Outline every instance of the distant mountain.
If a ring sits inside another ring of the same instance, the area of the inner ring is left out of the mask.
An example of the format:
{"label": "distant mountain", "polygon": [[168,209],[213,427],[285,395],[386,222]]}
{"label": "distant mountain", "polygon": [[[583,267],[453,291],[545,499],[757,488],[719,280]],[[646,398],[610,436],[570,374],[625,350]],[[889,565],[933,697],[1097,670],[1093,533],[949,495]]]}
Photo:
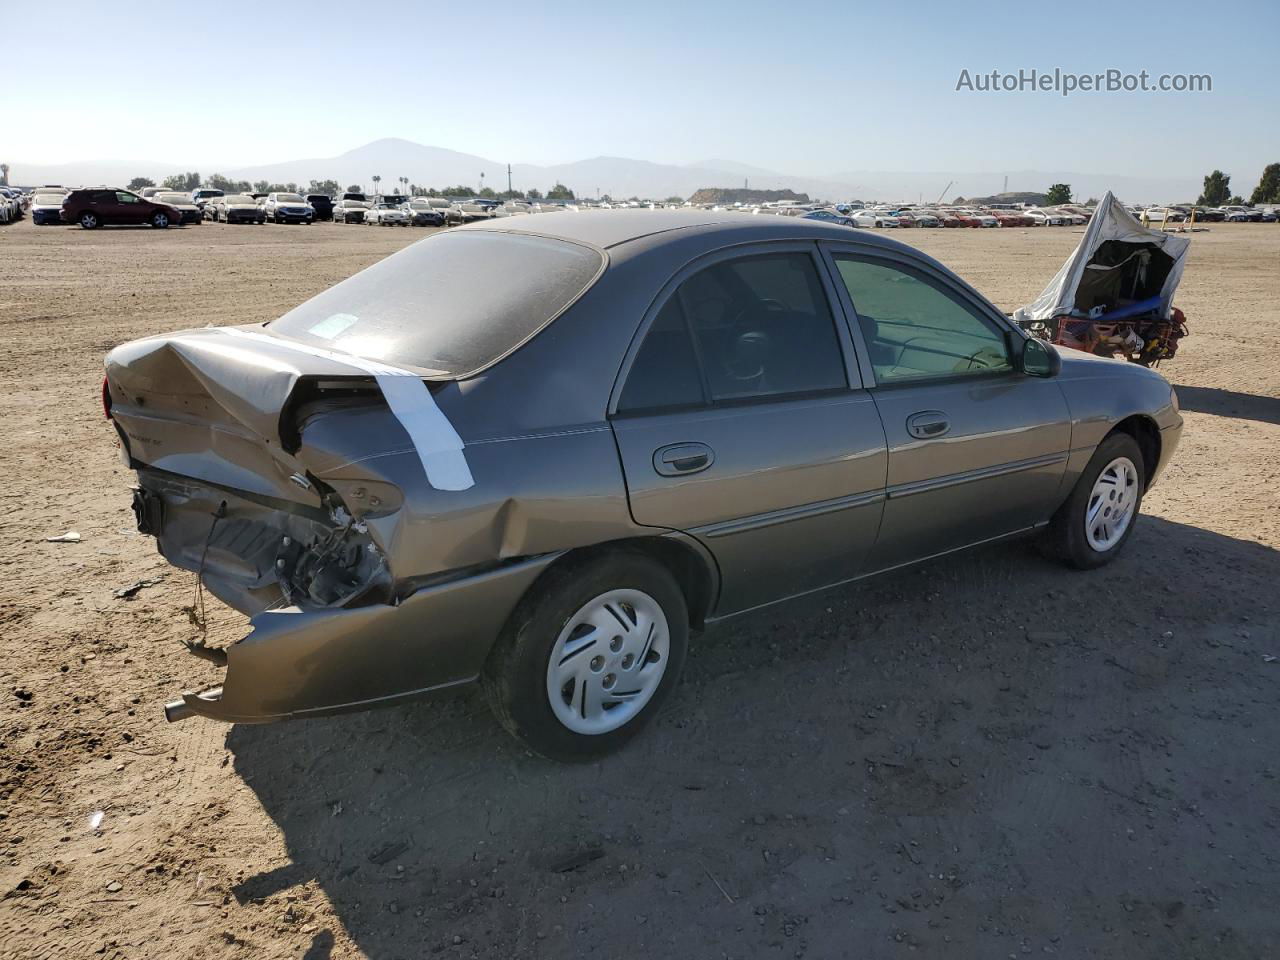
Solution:
{"label": "distant mountain", "polygon": [[[1178,202],[1195,198],[1201,186],[1198,177],[1154,178],[1043,171],[973,172],[963,171],[908,172],[898,171],[861,171],[818,177],[782,173],[729,160],[712,159],[684,166],[617,157],[601,156],[564,164],[547,166],[513,163],[510,181],[517,190],[547,189],[559,180],[582,196],[664,198],[673,195],[687,197],[702,188],[741,189],[745,184],[754,190],[791,190],[824,200],[949,201],[957,196],[987,196],[1003,191],[1006,177],[1011,190],[1042,191],[1055,182],[1070,183],[1078,200],[1101,196],[1108,188],[1128,202]],[[354,182],[372,188],[371,176],[382,175],[384,187],[394,188],[397,177],[407,176],[412,182],[440,187],[464,184],[478,188],[482,183],[499,191],[507,189],[507,167],[504,162],[397,138],[381,139],[338,155],[235,168],[199,161],[164,163],[153,160],[89,162],[52,165],[12,163],[11,182],[18,184],[61,183],[67,185],[101,183],[122,184],[137,175],[157,179],[184,170],[223,174],[238,179],[306,184],[311,179],[335,179],[345,186]]]}
{"label": "distant mountain", "polygon": [[689,199],[696,203],[721,204],[759,204],[780,201],[792,201],[807,203],[810,199],[807,194],[797,193],[788,189],[780,190],[761,190],[741,188],[703,188],[695,192]]}
{"label": "distant mountain", "polygon": [[[663,198],[674,195],[687,197],[700,188],[740,186],[746,169],[754,187],[773,189],[789,188],[831,198],[842,197],[848,185],[811,178],[783,175],[730,163],[731,170],[705,165],[681,166],[617,157],[601,156],[564,164],[546,166],[512,163],[511,184],[520,191],[535,188],[544,191],[560,181],[582,196]],[[404,175],[413,182],[440,187],[461,184],[479,188],[482,183],[499,191],[507,189],[507,164],[478,156],[393,138],[379,140],[336,156],[219,171],[237,179],[306,183],[311,179],[333,178],[345,185],[356,182],[371,187],[371,175],[381,175],[387,184]]]}

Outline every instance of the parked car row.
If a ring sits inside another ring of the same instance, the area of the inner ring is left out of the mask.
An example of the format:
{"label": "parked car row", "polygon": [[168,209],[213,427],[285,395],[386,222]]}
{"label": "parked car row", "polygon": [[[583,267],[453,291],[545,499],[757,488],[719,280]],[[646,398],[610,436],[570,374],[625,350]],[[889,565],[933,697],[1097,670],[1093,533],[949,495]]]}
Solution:
{"label": "parked car row", "polygon": [[[903,207],[883,206],[855,209],[842,205],[828,208],[802,209],[799,215],[807,219],[816,219],[855,227],[876,228],[942,227],[947,228],[967,227],[980,228],[1078,225],[1088,222],[1090,214],[1087,208],[1066,207],[1018,210],[965,207]],[[774,210],[762,208],[749,212],[790,214],[790,209]]]}
{"label": "parked car row", "polygon": [[[793,201],[759,204],[701,205],[634,201],[615,203],[591,201],[560,202],[390,195],[369,195],[349,191],[336,200],[326,195],[279,192],[226,195],[221,189],[204,187],[188,192],[148,186],[137,192],[111,187],[68,188],[48,185],[36,188],[0,187],[0,223],[12,222],[30,212],[34,224],[76,223],[88,230],[107,224],[147,224],[159,228],[204,222],[306,224],[327,219],[339,224],[442,227],[484,220],[549,212],[629,208],[697,207],[718,211],[802,217],[854,228],[985,228],[1084,225],[1092,215],[1090,207],[1074,204],[1016,209],[1008,206],[880,204],[821,204]],[[1152,223],[1215,222],[1278,222],[1275,206],[1248,207],[1241,205],[1214,207],[1178,204],[1158,207],[1126,206],[1137,219]]]}
{"label": "parked car row", "polygon": [[22,219],[28,210],[32,202],[32,197],[24,191],[12,187],[0,186],[0,224],[12,223]]}

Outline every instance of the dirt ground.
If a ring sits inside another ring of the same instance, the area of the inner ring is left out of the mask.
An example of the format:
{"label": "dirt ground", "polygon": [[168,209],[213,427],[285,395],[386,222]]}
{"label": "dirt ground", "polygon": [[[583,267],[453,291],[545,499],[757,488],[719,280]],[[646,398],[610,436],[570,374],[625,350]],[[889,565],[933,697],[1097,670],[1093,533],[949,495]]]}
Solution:
{"label": "dirt ground", "polygon": [[[684,682],[650,730],[620,755],[586,767],[559,766],[527,755],[497,727],[477,693],[355,716],[259,727],[163,722],[160,705],[181,691],[215,683],[216,669],[183,653],[195,579],[168,567],[132,525],[129,484],[99,403],[103,353],[128,338],[184,327],[265,320],[422,235],[420,231],[330,226],[86,230],[18,225],[0,228],[0,445],[5,471],[0,556],[0,958],[209,958],[630,957],[970,957],[1263,958],[1280,951],[1280,694],[1280,496],[1280,227],[1222,224],[1195,236],[1179,299],[1194,333],[1163,371],[1178,386],[1187,428],[1123,559],[1104,571],[1074,574],[1040,559],[1026,543],[988,548],[798,602],[708,631],[694,645]],[[902,231],[1008,309],[1036,295],[1078,240],[1078,230]],[[234,640],[243,618],[217,608],[211,640]],[[159,577],[126,600],[115,589]],[[44,542],[74,529],[81,543]]]}

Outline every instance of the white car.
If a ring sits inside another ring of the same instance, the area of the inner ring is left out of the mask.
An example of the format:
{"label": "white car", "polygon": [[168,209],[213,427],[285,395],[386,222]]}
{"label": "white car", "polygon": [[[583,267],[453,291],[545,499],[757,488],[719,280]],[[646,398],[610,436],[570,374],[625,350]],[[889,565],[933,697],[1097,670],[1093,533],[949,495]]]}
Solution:
{"label": "white car", "polygon": [[[1032,209],[1024,212],[1037,220],[1037,225],[1061,226],[1066,225],[1067,221],[1066,217],[1059,212],[1046,209]],[[1041,216],[1044,220],[1041,224]]]}
{"label": "white car", "polygon": [[365,224],[373,224],[387,226],[409,226],[411,222],[411,215],[402,205],[388,202],[380,202],[373,205],[367,212],[364,220]]}
{"label": "white car", "polygon": [[895,228],[900,226],[899,218],[886,212],[869,210],[860,210],[850,213],[851,217],[859,227],[891,227]]}
{"label": "white car", "polygon": [[1088,221],[1086,217],[1068,210],[1059,209],[1052,212],[1062,217],[1066,225],[1081,225]]}

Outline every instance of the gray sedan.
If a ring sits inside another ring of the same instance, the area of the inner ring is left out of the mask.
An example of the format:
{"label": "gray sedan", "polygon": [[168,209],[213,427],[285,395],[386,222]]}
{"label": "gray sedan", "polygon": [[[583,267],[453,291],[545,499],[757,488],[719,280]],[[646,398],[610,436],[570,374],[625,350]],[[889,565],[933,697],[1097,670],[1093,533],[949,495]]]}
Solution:
{"label": "gray sedan", "polygon": [[209,591],[251,618],[250,634],[225,648],[195,646],[192,651],[227,667],[223,685],[170,702],[166,713],[248,723],[355,710],[481,681],[502,723],[539,753],[565,760],[600,755],[634,736],[679,679],[691,630],[786,599],[992,540],[1034,533],[1047,553],[1080,570],[1109,563],[1131,538],[1144,493],[1173,455],[1182,425],[1173,389],[1152,370],[1055,348],[1025,335],[976,291],[929,257],[889,239],[811,220],[709,212],[622,211],[509,218],[436,234],[404,249],[263,326],[203,329],[133,341],[108,355],[104,400],[138,482],[134,503],[139,526],[173,565],[197,572]]}

